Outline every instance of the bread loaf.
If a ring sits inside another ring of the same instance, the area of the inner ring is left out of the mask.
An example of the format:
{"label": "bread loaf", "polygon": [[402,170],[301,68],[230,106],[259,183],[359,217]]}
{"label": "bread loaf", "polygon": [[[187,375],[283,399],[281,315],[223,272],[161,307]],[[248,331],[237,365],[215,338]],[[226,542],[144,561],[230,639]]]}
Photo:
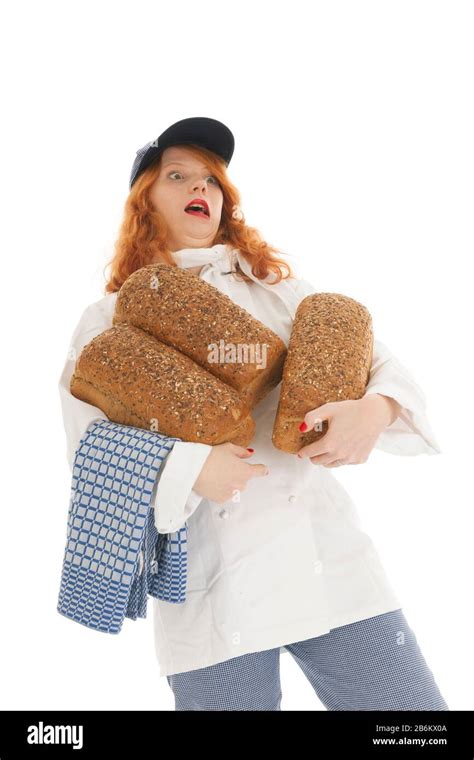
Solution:
{"label": "bread loaf", "polygon": [[111,327],[84,347],[76,363],[70,386],[73,395],[103,410],[111,421],[152,430],[187,441],[215,445],[229,441],[246,447],[253,437],[255,425],[250,413],[252,407],[280,382],[287,347],[276,334],[212,285],[187,270],[163,264],[152,264],[136,271],[127,279],[118,293]]}
{"label": "bread loaf", "polygon": [[244,446],[250,442],[255,426],[248,407],[236,391],[174,348],[162,342],[140,329],[125,323],[120,323],[97,336],[84,347],[76,363],[70,386],[73,395],[102,409],[111,421],[156,431],[171,437],[175,436],[190,442],[199,442],[213,445],[229,441]]}
{"label": "bread loaf", "polygon": [[156,338],[180,351],[216,377],[236,390],[250,409],[280,382],[287,347],[277,335],[215,287],[192,273],[180,268],[158,263],[142,267],[130,275],[119,291],[113,321],[114,325],[126,322],[145,331]]}
{"label": "bread loaf", "polygon": [[305,297],[298,306],[291,332],[287,355],[284,364],[279,402],[274,422],[272,441],[276,448],[295,454],[303,447],[321,438],[328,429],[328,421],[323,421],[322,429],[300,432],[299,427],[306,413],[328,402],[362,398],[369,379],[373,348],[372,316],[364,306],[352,298],[335,293],[317,293]]}

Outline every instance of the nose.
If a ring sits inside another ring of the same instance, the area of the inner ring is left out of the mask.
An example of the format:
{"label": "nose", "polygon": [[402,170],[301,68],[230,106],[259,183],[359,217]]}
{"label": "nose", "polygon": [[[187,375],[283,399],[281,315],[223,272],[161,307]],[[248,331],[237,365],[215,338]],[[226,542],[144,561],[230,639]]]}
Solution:
{"label": "nose", "polygon": [[195,184],[193,184],[193,191],[195,191],[199,188],[204,189],[202,190],[206,189],[206,180],[202,179],[204,180],[196,180]]}

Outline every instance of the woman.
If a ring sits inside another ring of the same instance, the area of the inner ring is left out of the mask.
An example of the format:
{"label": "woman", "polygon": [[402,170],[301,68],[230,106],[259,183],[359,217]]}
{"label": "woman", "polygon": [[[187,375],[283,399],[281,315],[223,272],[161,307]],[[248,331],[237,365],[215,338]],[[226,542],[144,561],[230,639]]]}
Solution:
{"label": "woman", "polygon": [[[334,466],[364,463],[374,446],[399,455],[440,452],[426,416],[424,396],[408,371],[379,340],[375,340],[370,379],[363,398],[330,403],[306,414],[300,429],[328,418],[330,429],[320,440],[291,455],[276,449],[270,440],[280,389],[275,387],[252,411],[257,427],[249,449],[229,443],[214,446],[178,441],[168,456],[157,485],[154,523],[161,534],[188,526],[188,574],[185,604],[175,604],[153,599],[156,651],[162,676],[166,675],[178,710],[279,710],[282,696],[279,675],[279,653],[290,651],[328,710],[381,709],[448,710],[369,537],[363,530],[353,502],[330,471]],[[316,291],[311,284],[294,276],[289,266],[245,221],[239,206],[239,194],[225,173],[234,148],[233,136],[226,126],[212,119],[189,118],[172,125],[160,137],[137,152],[130,180],[130,192],[104,298],[86,308],[72,338],[72,359],[94,336],[111,327],[117,292],[132,271],[156,261],[184,267],[222,291],[288,342],[297,306],[305,296]],[[81,436],[93,420],[107,418],[101,410],[72,397],[68,388],[74,362],[68,361],[59,382],[71,462]]]}

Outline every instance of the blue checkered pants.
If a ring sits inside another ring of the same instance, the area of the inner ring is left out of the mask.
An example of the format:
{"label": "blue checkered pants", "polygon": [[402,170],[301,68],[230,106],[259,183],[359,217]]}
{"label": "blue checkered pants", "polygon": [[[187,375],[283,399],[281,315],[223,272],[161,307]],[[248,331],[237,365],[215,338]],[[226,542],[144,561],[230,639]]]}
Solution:
{"label": "blue checkered pants", "polygon": [[[449,710],[401,609],[379,615],[332,629],[329,633],[302,641],[285,645],[311,684],[318,697],[328,710]],[[204,668],[166,676],[174,695],[176,710],[251,710],[272,711],[281,710],[280,647],[236,657]]]}

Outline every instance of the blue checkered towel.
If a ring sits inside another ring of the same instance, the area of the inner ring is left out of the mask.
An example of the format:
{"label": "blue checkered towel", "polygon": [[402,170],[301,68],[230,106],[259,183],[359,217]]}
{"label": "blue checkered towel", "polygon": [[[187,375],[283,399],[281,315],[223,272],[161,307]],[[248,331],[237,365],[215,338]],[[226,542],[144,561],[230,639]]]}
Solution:
{"label": "blue checkered towel", "polygon": [[100,420],[91,424],[78,445],[73,464],[72,485],[67,527],[67,539],[63,562],[57,611],[75,621],[102,632],[119,633],[125,616],[134,620],[138,617],[146,618],[147,594],[161,600],[176,603],[185,602],[187,563],[187,525],[171,534],[159,534],[154,523],[153,499],[162,464],[180,438],[171,438],[136,427],[120,425],[109,420]]}

